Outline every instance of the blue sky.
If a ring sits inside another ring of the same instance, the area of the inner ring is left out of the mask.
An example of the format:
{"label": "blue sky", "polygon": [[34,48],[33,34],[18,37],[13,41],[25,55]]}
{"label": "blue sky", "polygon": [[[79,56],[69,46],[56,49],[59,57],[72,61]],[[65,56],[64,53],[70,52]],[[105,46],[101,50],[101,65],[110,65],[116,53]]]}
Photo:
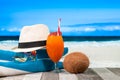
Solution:
{"label": "blue sky", "polygon": [[[74,33],[74,35],[79,35],[83,34],[80,32],[85,31],[89,31],[89,32],[93,30],[93,26],[92,28],[89,26],[85,26],[75,27],[77,26],[68,27],[68,25],[84,24],[99,23],[111,23],[109,22],[119,23],[120,21],[120,0],[80,0],[0,0],[0,35],[16,35],[21,29],[24,26],[36,24],[45,24],[49,27],[50,31],[56,31],[57,27],[57,19],[60,18],[62,19],[61,26],[62,24],[61,29],[65,36],[66,35],[72,35],[70,34]],[[116,30],[120,33],[120,25],[112,25],[112,30]],[[97,28],[96,30],[101,30],[103,29],[105,32],[105,29],[102,28],[101,29]],[[106,28],[109,26],[105,26]],[[111,29],[111,25],[110,27],[109,29]],[[102,33],[101,35],[103,35]],[[95,26],[94,27],[95,29]],[[77,29],[79,30],[76,30]]]}

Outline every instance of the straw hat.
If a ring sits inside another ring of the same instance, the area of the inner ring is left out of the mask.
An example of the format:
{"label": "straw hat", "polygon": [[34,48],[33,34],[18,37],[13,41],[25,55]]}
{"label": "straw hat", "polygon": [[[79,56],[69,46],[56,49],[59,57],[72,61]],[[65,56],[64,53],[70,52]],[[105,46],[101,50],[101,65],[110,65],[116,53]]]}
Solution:
{"label": "straw hat", "polygon": [[19,39],[18,47],[13,49],[14,52],[28,52],[40,49],[45,47],[46,45],[46,41],[49,34],[50,33],[48,27],[46,25],[42,24],[34,24],[36,25],[28,26],[24,26],[21,31]]}

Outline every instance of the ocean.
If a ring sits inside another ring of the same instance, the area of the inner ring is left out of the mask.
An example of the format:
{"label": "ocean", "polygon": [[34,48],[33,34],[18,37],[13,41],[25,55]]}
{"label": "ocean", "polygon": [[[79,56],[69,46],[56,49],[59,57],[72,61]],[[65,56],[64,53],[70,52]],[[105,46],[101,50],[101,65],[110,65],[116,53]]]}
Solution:
{"label": "ocean", "polygon": [[[113,41],[120,40],[120,36],[63,36],[63,40],[66,41]],[[0,41],[10,40],[14,40],[18,41],[19,40],[19,36],[0,36]]]}
{"label": "ocean", "polygon": [[[63,36],[63,39],[66,47],[67,46],[68,47],[72,45],[79,45],[90,44],[94,45],[93,44],[96,46],[110,45],[114,45],[112,44],[116,45],[120,45],[120,44],[117,43],[120,43],[120,36]],[[17,46],[18,44],[19,36],[0,36],[0,47],[3,46]]]}

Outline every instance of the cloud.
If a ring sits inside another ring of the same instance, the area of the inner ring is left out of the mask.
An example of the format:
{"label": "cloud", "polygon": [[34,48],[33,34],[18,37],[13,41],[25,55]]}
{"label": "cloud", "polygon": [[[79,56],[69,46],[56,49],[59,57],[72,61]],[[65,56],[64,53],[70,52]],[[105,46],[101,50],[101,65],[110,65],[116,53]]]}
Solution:
{"label": "cloud", "polygon": [[22,29],[15,27],[11,28],[9,28],[8,31],[11,32],[18,32]]}
{"label": "cloud", "polygon": [[83,29],[85,30],[83,31],[88,32],[95,31],[97,29],[93,27],[87,27]]}
{"label": "cloud", "polygon": [[120,30],[120,26],[108,26],[104,27],[98,29],[100,30],[109,31]]}
{"label": "cloud", "polygon": [[61,27],[61,30],[64,32],[78,32],[82,31],[87,32],[91,32],[96,30],[96,28],[92,27]]}
{"label": "cloud", "polygon": [[5,29],[6,28],[1,28],[0,31],[4,31]]}
{"label": "cloud", "polygon": [[63,26],[65,27],[61,27],[62,32],[88,32],[101,31],[111,31],[120,30],[120,26],[85,26],[81,27],[83,26],[77,27],[67,27]]}
{"label": "cloud", "polygon": [[0,31],[4,31],[15,32],[20,32],[21,29],[16,27],[13,27],[9,28],[0,28]]}

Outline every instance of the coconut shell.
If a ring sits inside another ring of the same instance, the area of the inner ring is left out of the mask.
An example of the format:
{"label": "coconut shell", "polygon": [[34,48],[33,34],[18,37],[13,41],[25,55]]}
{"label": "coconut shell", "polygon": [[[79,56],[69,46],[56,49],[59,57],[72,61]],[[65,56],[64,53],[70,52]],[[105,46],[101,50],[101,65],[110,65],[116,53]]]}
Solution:
{"label": "coconut shell", "polygon": [[89,60],[87,56],[81,52],[71,52],[73,53],[69,53],[64,59],[63,64],[65,70],[71,73],[75,73],[75,74],[79,73],[83,73],[89,66]]}

